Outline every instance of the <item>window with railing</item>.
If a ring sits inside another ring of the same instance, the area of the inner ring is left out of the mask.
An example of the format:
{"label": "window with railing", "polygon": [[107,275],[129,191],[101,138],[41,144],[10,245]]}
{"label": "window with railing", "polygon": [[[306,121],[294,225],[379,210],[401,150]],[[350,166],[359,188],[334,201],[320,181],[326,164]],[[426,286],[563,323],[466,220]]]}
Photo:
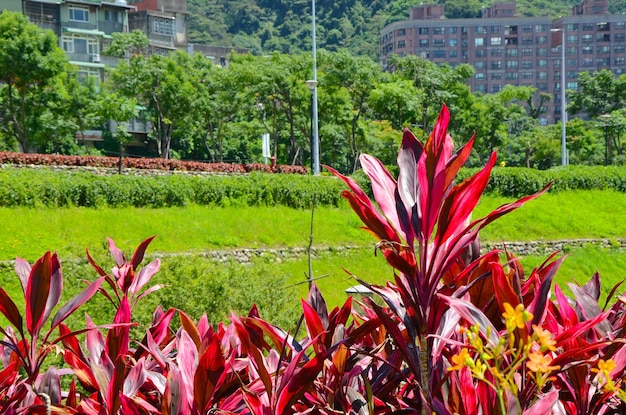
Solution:
{"label": "window with railing", "polygon": [[90,15],[89,7],[83,6],[68,6],[69,19],[70,21],[89,22],[89,13]]}
{"label": "window with railing", "polygon": [[174,33],[174,19],[163,18],[159,17],[153,17],[153,33],[164,35],[172,36]]}

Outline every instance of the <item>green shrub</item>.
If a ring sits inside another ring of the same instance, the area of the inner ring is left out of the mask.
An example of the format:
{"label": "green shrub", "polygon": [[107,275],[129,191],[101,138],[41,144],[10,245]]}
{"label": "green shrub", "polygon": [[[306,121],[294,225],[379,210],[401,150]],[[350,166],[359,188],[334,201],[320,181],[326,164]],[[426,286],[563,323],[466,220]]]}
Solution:
{"label": "green shrub", "polygon": [[337,206],[341,203],[341,192],[344,188],[342,183],[335,178],[261,173],[226,176],[209,175],[205,176],[177,175],[154,176],[104,175],[78,171],[54,171],[47,169],[27,169],[6,167],[0,170],[0,206],[8,207],[21,206],[29,207],[46,206],[54,207],[77,206],[96,207],[100,206],[121,207],[162,207],[183,206],[190,203],[221,206],[269,206],[282,205],[295,208],[308,208],[314,205]]}

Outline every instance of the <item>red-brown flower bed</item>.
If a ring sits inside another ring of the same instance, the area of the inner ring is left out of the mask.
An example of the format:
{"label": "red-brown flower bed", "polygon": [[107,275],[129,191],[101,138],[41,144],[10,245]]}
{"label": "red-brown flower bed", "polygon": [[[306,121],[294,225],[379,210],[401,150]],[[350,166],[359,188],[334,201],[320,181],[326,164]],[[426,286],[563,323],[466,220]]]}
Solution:
{"label": "red-brown flower bed", "polygon": [[[255,171],[271,173],[307,174],[307,169],[303,166],[278,165],[274,168],[268,165],[257,163],[246,164],[226,163],[212,163],[154,158],[123,158],[123,168],[148,169],[170,171],[178,171],[224,173],[243,173]],[[42,154],[7,152],[0,152],[0,164],[31,165],[56,166],[72,166],[106,168],[117,168],[119,159],[115,157],[97,156],[74,156],[50,154]]]}

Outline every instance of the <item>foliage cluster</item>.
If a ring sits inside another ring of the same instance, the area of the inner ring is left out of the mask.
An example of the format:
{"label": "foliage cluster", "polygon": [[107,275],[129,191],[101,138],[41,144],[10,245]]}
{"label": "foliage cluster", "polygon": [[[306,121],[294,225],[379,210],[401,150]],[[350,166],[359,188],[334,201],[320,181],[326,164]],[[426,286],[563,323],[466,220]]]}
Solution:
{"label": "foliage cluster", "polygon": [[182,206],[189,204],[228,206],[232,205],[249,206],[268,206],[281,205],[296,208],[306,208],[314,205],[337,206],[341,201],[341,184],[332,178],[297,175],[279,175],[263,173],[252,173],[248,175],[203,175],[199,176],[181,175],[146,176],[116,175],[102,175],[81,171],[53,171],[41,169],[6,168],[0,169],[0,207],[20,206],[33,207],[42,206],[61,207],[66,206],[155,207]]}
{"label": "foliage cluster", "polygon": [[[153,282],[161,266],[159,258],[141,267],[151,238],[142,242],[129,260],[110,239],[108,246],[116,265],[108,273],[87,253],[88,260],[100,277],[59,308],[64,279],[56,254],[47,253],[32,266],[19,258],[15,268],[22,288],[20,306],[0,287],[0,311],[10,326],[2,330],[0,386],[0,412],[10,414],[24,411],[81,414],[195,414],[206,413],[243,414],[348,413],[371,414],[589,414],[622,413],[626,407],[622,387],[626,372],[626,349],[624,345],[625,301],[609,302],[619,287],[612,290],[606,304],[600,305],[600,277],[597,273],[583,286],[570,283],[571,299],[552,281],[564,258],[551,257],[527,274],[511,253],[494,250],[480,256],[478,232],[494,220],[518,208],[547,190],[502,206],[482,218],[470,219],[497,159],[493,153],[485,167],[466,180],[455,185],[455,176],[470,154],[474,139],[455,152],[447,129],[449,117],[445,106],[424,146],[407,130],[398,156],[399,174],[397,182],[377,159],[366,154],[360,159],[371,181],[376,205],[353,180],[329,168],[350,187],[343,194],[369,230],[379,241],[378,247],[394,271],[394,278],[383,286],[362,282],[380,298],[381,304],[367,299],[354,308],[352,298],[330,311],[320,291],[312,284],[296,329],[291,333],[265,321],[254,305],[245,317],[232,313],[227,323],[211,324],[204,314],[197,322],[181,309],[157,307],[147,330],[132,331],[136,307],[163,288]],[[87,313],[83,330],[71,331],[66,319],[98,292],[114,307],[113,322],[96,326]],[[42,367],[53,350],[61,354],[65,368]],[[71,379],[62,387],[61,378],[67,375]]]}

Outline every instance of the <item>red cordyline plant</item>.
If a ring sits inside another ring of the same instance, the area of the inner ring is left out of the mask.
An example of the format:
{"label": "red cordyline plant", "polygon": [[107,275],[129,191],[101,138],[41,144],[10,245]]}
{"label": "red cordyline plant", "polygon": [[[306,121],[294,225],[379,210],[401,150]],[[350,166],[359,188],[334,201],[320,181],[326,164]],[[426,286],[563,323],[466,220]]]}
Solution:
{"label": "red cordyline plant", "polygon": [[[379,240],[377,245],[396,272],[394,280],[385,286],[366,285],[383,299],[389,310],[370,303],[371,308],[404,358],[397,368],[405,376],[402,400],[410,406],[405,411],[446,414],[538,413],[601,413],[615,407],[617,389],[624,371],[624,358],[621,353],[602,370],[597,368],[601,355],[610,358],[619,352],[614,338],[623,336],[623,309],[621,301],[609,312],[602,313],[597,305],[599,280],[592,284],[593,290],[573,286],[576,307],[572,308],[557,287],[558,301],[553,303],[549,298],[553,278],[562,260],[549,260],[526,277],[519,263],[511,257],[509,263],[501,264],[501,253],[495,250],[482,256],[478,254],[478,231],[491,222],[545,192],[546,188],[536,194],[502,206],[484,217],[472,220],[471,215],[487,185],[496,157],[492,154],[486,166],[472,177],[460,183],[454,183],[455,177],[469,156],[475,138],[455,152],[448,131],[449,114],[445,105],[425,146],[406,129],[398,157],[399,175],[396,181],[378,159],[368,155],[361,155],[362,168],[371,181],[376,206],[354,180],[328,168],[350,187],[343,194],[364,223],[366,229]],[[598,386],[599,373],[603,373],[608,389]],[[619,314],[618,324],[611,326],[606,319]],[[519,319],[530,316],[517,325],[504,324]],[[504,355],[491,358],[485,349]],[[549,351],[543,344],[549,338]]]}

